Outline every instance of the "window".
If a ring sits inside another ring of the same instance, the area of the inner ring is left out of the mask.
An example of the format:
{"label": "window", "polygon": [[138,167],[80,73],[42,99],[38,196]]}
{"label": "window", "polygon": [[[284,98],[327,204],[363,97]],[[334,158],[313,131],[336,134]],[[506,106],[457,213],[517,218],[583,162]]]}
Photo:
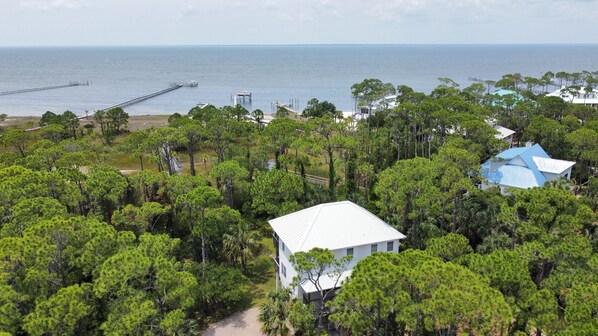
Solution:
{"label": "window", "polygon": [[353,256],[354,254],[354,249],[352,248],[348,248],[346,252],[347,254],[347,256]]}
{"label": "window", "polygon": [[284,252],[285,250],[285,246],[284,242],[280,241],[281,246],[281,250]]}
{"label": "window", "polygon": [[392,241],[388,242],[387,243],[387,251],[393,251],[394,247],[394,242]]}
{"label": "window", "polygon": [[371,253],[374,253],[378,251],[378,245],[376,244],[372,244],[371,247]]}
{"label": "window", "polygon": [[286,279],[286,267],[282,262],[281,265],[281,272],[284,278],[285,277]]}

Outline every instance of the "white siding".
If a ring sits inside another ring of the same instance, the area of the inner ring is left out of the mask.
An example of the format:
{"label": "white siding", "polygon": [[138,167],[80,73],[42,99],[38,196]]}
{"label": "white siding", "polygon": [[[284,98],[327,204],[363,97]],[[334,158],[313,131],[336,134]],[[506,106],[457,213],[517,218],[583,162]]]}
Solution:
{"label": "white siding", "polygon": [[[279,270],[279,275],[282,286],[286,288],[290,288],[293,278],[298,275],[296,271],[293,267],[289,260],[292,253],[289,251],[288,247],[282,252],[282,242],[280,239],[279,248],[279,261],[280,265]],[[353,247],[353,257],[346,270],[351,270],[358,262],[371,254],[371,244],[356,246]],[[347,248],[332,250],[336,258],[339,259],[347,255]],[[387,243],[390,241],[384,241],[377,243],[379,252],[387,252]],[[395,240],[392,240],[393,244],[393,248],[392,252],[398,253],[399,247],[399,239]],[[292,293],[293,297],[297,297],[303,295],[303,290],[300,288],[296,288]],[[282,273],[282,265],[286,266],[286,278]]]}
{"label": "white siding", "polygon": [[[349,269],[351,269],[361,260],[372,254],[371,251],[371,243],[366,245],[358,246],[353,247],[354,251],[353,257],[349,265]],[[339,259],[347,255],[346,250],[348,249],[340,249],[332,251],[338,260]],[[387,241],[377,243],[378,248],[378,252],[387,252]],[[398,253],[399,244],[399,240],[392,240],[393,244],[393,248],[392,252]]]}
{"label": "white siding", "polygon": [[563,172],[562,172],[560,176],[563,177],[567,177],[565,178],[570,179],[571,175],[572,167],[569,168]]}
{"label": "white siding", "polygon": [[543,173],[543,174],[549,182],[550,181],[555,180],[560,178],[561,176],[557,174],[549,173]]}
{"label": "white siding", "polygon": [[[279,240],[279,265],[280,263],[279,272],[279,276],[282,286],[286,288],[290,288],[294,277],[297,276],[297,272],[293,267],[289,259],[290,259],[291,251],[286,247],[283,252],[282,248],[282,244],[283,244],[282,240]],[[286,268],[286,276],[283,275],[282,268],[283,264]],[[297,294],[296,289],[293,293],[295,297]]]}

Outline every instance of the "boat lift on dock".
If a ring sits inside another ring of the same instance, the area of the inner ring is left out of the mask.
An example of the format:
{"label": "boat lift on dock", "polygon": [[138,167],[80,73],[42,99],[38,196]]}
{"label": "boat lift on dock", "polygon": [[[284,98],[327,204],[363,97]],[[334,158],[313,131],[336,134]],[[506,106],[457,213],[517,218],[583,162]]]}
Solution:
{"label": "boat lift on dock", "polygon": [[251,105],[252,99],[252,93],[248,91],[244,90],[245,91],[238,92],[231,95],[231,99],[233,102],[233,106],[236,106],[240,100],[243,103],[245,103],[247,98],[249,102]]}

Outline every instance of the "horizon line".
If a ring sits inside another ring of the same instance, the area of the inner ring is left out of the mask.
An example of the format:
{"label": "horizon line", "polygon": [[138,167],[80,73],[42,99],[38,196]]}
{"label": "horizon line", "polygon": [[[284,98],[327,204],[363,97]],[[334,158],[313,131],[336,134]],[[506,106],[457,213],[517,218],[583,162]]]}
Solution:
{"label": "horizon line", "polygon": [[283,47],[306,46],[598,46],[598,43],[587,43],[551,42],[549,43],[296,43],[274,44],[254,44],[250,43],[242,44],[99,44],[75,45],[0,45],[0,48],[101,48],[132,47]]}

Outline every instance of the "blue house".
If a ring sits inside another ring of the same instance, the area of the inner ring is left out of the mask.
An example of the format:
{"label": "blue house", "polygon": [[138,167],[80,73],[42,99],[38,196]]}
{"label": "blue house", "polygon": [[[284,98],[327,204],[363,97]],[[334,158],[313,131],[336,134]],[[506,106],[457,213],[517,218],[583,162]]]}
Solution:
{"label": "blue house", "polygon": [[572,167],[576,162],[553,159],[547,154],[539,144],[532,145],[530,144],[525,147],[512,148],[505,151],[485,162],[482,166],[482,173],[483,181],[481,187],[484,190],[491,187],[499,186],[503,194],[507,193],[505,188],[517,188],[524,189],[543,186],[546,182],[564,177],[570,179]]}
{"label": "blue house", "polygon": [[[496,106],[507,107],[507,105],[514,105],[520,101],[525,99],[521,94],[515,91],[506,89],[501,89],[496,91],[491,95],[492,99],[493,97],[491,105]],[[512,101],[507,104],[507,98],[512,98]]]}

